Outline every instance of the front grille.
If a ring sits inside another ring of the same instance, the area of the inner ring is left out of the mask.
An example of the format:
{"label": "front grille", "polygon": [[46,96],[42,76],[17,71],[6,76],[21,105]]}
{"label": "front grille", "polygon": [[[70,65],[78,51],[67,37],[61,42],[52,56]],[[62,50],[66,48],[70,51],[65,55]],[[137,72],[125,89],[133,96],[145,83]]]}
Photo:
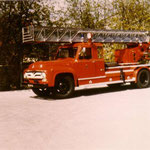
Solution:
{"label": "front grille", "polygon": [[24,75],[24,79],[39,79],[37,80],[41,79],[44,79],[46,76],[47,75],[43,72],[33,72],[29,71],[31,72],[26,72]]}

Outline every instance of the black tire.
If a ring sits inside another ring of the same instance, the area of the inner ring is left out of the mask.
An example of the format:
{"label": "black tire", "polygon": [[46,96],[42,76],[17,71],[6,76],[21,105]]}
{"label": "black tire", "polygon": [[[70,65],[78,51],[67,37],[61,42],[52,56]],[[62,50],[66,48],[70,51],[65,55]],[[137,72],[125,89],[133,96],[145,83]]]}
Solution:
{"label": "black tire", "polygon": [[32,90],[37,96],[42,97],[49,97],[51,93],[51,92],[50,88],[32,88]]}
{"label": "black tire", "polygon": [[139,88],[145,88],[149,87],[150,83],[150,72],[148,70],[144,69],[140,70],[137,77],[137,81],[136,86]]}
{"label": "black tire", "polygon": [[72,77],[70,76],[64,76],[62,77],[60,76],[56,78],[54,90],[54,97],[57,98],[61,99],[68,98],[72,96],[74,92],[74,86],[75,88],[74,83],[74,81]]}

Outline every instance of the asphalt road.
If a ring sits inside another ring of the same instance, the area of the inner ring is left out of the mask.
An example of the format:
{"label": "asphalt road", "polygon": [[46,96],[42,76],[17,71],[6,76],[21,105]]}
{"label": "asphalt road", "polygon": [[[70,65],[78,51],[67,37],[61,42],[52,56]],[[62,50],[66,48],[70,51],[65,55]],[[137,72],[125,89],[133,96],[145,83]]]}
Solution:
{"label": "asphalt road", "polygon": [[38,97],[30,90],[4,92],[0,92],[0,150],[149,150],[150,148],[150,88],[144,89],[134,89],[127,86],[120,89],[100,88],[77,91],[73,98],[61,100],[43,99]]}

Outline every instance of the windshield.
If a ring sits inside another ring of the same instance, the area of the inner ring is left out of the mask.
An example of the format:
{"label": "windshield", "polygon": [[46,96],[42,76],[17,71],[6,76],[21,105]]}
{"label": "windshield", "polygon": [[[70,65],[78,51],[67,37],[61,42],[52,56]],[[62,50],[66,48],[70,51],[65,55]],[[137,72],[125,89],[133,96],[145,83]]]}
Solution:
{"label": "windshield", "polygon": [[78,47],[70,47],[66,48],[60,48],[59,51],[57,55],[57,59],[60,58],[69,58],[67,57],[74,58],[76,56],[77,48]]}

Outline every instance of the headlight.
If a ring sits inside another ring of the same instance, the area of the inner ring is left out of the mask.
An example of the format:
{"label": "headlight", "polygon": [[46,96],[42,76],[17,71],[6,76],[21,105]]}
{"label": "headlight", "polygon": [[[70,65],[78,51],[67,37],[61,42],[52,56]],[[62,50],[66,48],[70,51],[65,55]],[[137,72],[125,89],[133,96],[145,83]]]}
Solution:
{"label": "headlight", "polygon": [[27,79],[27,75],[28,74],[24,73],[24,79]]}
{"label": "headlight", "polygon": [[46,74],[44,73],[42,73],[42,77],[45,78],[46,78]]}
{"label": "headlight", "polygon": [[46,73],[42,73],[42,77],[43,77],[42,81],[45,82],[47,81],[46,77]]}

